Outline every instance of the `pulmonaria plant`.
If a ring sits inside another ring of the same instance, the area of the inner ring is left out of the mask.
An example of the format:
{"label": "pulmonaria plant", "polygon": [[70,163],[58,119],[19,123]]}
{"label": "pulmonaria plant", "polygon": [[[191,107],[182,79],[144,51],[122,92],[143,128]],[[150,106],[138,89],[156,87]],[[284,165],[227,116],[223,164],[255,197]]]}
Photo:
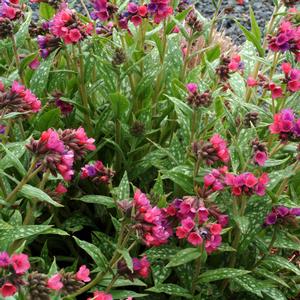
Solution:
{"label": "pulmonaria plant", "polygon": [[133,278],[138,278],[140,277],[145,279],[149,277],[150,271],[150,263],[147,258],[146,256],[145,256],[140,259],[136,258],[132,258],[132,271],[129,269],[127,264],[125,260],[122,260],[118,262],[118,267],[117,265],[118,273],[118,274],[133,281],[135,279]]}
{"label": "pulmonaria plant", "polygon": [[132,210],[133,227],[136,231],[138,235],[147,246],[158,246],[167,243],[172,234],[172,229],[162,209],[161,209],[156,206],[152,206],[149,200],[146,195],[139,190],[136,190],[134,195],[133,202],[127,207],[127,211]]}
{"label": "pulmonaria plant", "polygon": [[256,177],[253,173],[247,172],[239,175],[235,175],[228,173],[227,173],[225,177],[225,181],[226,185],[230,186],[233,195],[238,196],[246,195],[249,196],[255,194],[259,196],[264,196],[266,192],[266,187],[269,181],[269,178],[267,173],[263,173],[260,177]]}
{"label": "pulmonaria plant", "polygon": [[10,89],[6,91],[3,84],[0,84],[0,108],[4,114],[15,112],[25,113],[38,112],[41,108],[41,101],[28,89],[17,81],[14,81]]}
{"label": "pulmonaria plant", "polygon": [[111,183],[112,180],[115,173],[112,169],[105,167],[101,161],[96,161],[96,162],[88,164],[81,168],[81,172],[80,177],[82,179],[90,179],[95,183],[99,183],[99,182],[107,184]]}
{"label": "pulmonaria plant", "polygon": [[58,171],[66,181],[70,181],[74,173],[73,166],[74,160],[78,160],[84,157],[87,151],[95,150],[94,139],[88,138],[83,128],[81,127],[76,130],[70,129],[56,131],[51,128],[44,132],[42,134],[39,140],[31,140],[27,147],[37,158],[37,166],[40,164],[42,168],[48,169],[56,177]]}
{"label": "pulmonaria plant", "polygon": [[0,283],[0,293],[3,297],[7,297],[12,296],[16,293],[21,286],[25,284],[23,276],[30,268],[29,260],[27,255],[22,253],[20,254],[14,254],[11,256],[6,252],[0,252],[0,276],[1,274]]}
{"label": "pulmonaria plant", "polygon": [[134,25],[135,26],[139,26],[142,22],[144,20],[142,19],[147,17],[148,10],[146,5],[138,5],[133,2],[131,2],[128,4],[127,11],[122,14],[119,18],[119,26],[123,29],[128,29],[128,21],[132,22]]}
{"label": "pulmonaria plant", "polygon": [[230,155],[229,150],[228,150],[226,141],[219,135],[218,134],[214,134],[210,139],[208,142],[201,141],[192,143],[192,150],[197,159],[197,160],[201,160],[205,161],[206,164],[210,166],[219,161],[223,163],[228,163],[230,159]]}
{"label": "pulmonaria plant", "polygon": [[300,136],[300,117],[298,120],[295,116],[295,112],[291,109],[284,109],[278,113],[274,115],[274,121],[269,127],[271,134],[278,134],[280,139],[284,142],[288,141],[289,140],[298,140]]}
{"label": "pulmonaria plant", "polygon": [[[176,228],[176,235],[178,239],[186,239],[191,245],[196,246],[204,245],[205,250],[209,254],[216,250],[221,245],[222,239],[221,237],[222,225],[226,227],[228,218],[223,217],[226,215],[216,214],[216,210],[213,210],[215,214],[210,214],[210,210],[206,208],[201,200],[194,197],[187,197],[183,199],[175,199],[172,204],[170,204],[166,211],[167,214],[180,224]],[[220,223],[216,223],[220,220],[222,224]],[[216,222],[216,216],[218,221]]]}
{"label": "pulmonaria plant", "polygon": [[154,20],[154,22],[158,24],[159,23],[166,19],[169,16],[173,14],[173,9],[171,5],[169,0],[150,0],[150,2],[147,7],[148,9],[149,14],[153,16]]}
{"label": "pulmonaria plant", "polygon": [[274,207],[271,212],[267,215],[264,222],[264,226],[279,225],[285,226],[285,227],[290,224],[296,224],[296,222],[295,218],[300,216],[300,208],[290,208],[283,206],[277,206],[279,207]]}
{"label": "pulmonaria plant", "polygon": [[202,93],[199,92],[197,84],[194,83],[190,83],[186,85],[187,91],[188,89],[189,94],[187,98],[187,101],[190,106],[195,109],[202,107],[208,107],[211,105],[212,101],[212,97],[210,91],[208,90]]}
{"label": "pulmonaria plant", "polygon": [[91,17],[95,20],[99,19],[101,21],[107,21],[112,18],[115,13],[117,12],[118,8],[108,0],[91,0],[94,10],[91,14]]}
{"label": "pulmonaria plant", "polygon": [[58,13],[57,13],[49,23],[50,32],[56,37],[61,38],[65,44],[75,44],[81,41],[92,33],[93,29],[93,24],[91,23],[85,24],[77,17],[76,13],[70,10],[67,6],[62,6]]}

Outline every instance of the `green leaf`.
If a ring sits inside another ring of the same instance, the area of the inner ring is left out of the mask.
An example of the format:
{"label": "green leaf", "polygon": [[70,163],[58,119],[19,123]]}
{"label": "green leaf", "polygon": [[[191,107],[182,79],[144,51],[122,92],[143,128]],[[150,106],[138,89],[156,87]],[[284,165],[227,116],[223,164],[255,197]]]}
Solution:
{"label": "green leaf", "polygon": [[56,109],[53,109],[41,114],[37,120],[36,124],[36,128],[40,131],[44,131],[51,127],[55,127],[59,124],[60,118],[60,111],[57,107]]}
{"label": "green leaf", "polygon": [[286,259],[282,257],[278,256],[270,256],[263,260],[263,264],[269,265],[273,267],[277,267],[281,269],[285,269],[289,270],[297,275],[300,275],[300,269]]}
{"label": "green leaf", "polygon": [[109,95],[109,99],[111,103],[112,110],[116,119],[120,119],[124,118],[125,114],[128,109],[130,104],[128,99],[124,96],[118,93],[114,93]]}
{"label": "green leaf", "polygon": [[5,145],[1,143],[0,146],[5,150],[6,154],[6,158],[9,162],[10,163],[17,169],[20,174],[20,175],[25,176],[26,172],[26,171],[23,165],[15,154],[6,147],[5,146]]}
{"label": "green leaf", "polygon": [[257,38],[253,33],[248,30],[236,20],[236,22],[239,27],[243,32],[247,40],[253,43],[253,44],[256,48],[260,56],[260,57],[264,57],[265,51],[262,46],[261,43],[260,39]]}
{"label": "green leaf", "polygon": [[289,288],[289,285],[282,279],[278,276],[275,275],[274,272],[271,272],[265,269],[260,268],[256,268],[254,272],[259,275],[267,278],[288,288]]}
{"label": "green leaf", "polygon": [[279,289],[273,288],[269,287],[271,288],[266,288],[262,290],[263,294],[268,297],[275,300],[284,300],[288,299],[286,297]]}
{"label": "green leaf", "polygon": [[158,246],[160,247],[155,247],[151,248],[144,252],[149,260],[154,262],[154,261],[159,259],[164,260],[168,260],[178,252],[178,249],[177,249],[173,247],[163,246]]}
{"label": "green leaf", "polygon": [[260,41],[261,39],[261,33],[260,28],[256,20],[252,7],[250,5],[249,9],[250,13],[251,29],[251,30],[253,34],[256,38],[256,39]]}
{"label": "green leaf", "polygon": [[238,216],[234,217],[234,219],[239,228],[243,234],[246,234],[249,227],[249,221],[247,217],[245,216]]}
{"label": "green leaf", "polygon": [[117,200],[120,200],[129,199],[130,195],[130,185],[128,179],[127,172],[125,171],[122,179],[118,187],[114,189],[114,190]]}
{"label": "green leaf", "polygon": [[40,97],[45,94],[46,89],[48,81],[49,73],[53,64],[53,61],[57,52],[58,51],[54,51],[54,52],[50,54],[48,58],[41,63],[39,67],[35,72],[30,82],[30,87],[32,92],[39,97]]}
{"label": "green leaf", "polygon": [[34,198],[40,201],[46,202],[56,207],[63,207],[63,205],[53,200],[50,196],[40,189],[27,184],[26,184],[21,188],[20,193],[20,194],[26,198],[32,200],[30,199]]}
{"label": "green leaf", "polygon": [[29,10],[25,20],[21,25],[18,31],[15,35],[16,44],[17,48],[21,48],[25,42],[28,34],[28,28],[32,18],[32,11],[29,7]]}
{"label": "green leaf", "polygon": [[166,268],[164,262],[161,261],[157,261],[153,264],[151,264],[152,275],[155,285],[157,285],[161,284],[169,277],[172,272],[173,271],[169,268]]}
{"label": "green leaf", "polygon": [[170,268],[171,267],[175,267],[180,265],[185,264],[198,258],[201,256],[201,252],[199,248],[187,248],[180,251],[173,256],[170,261],[167,265],[166,267]]}
{"label": "green leaf", "polygon": [[39,5],[39,15],[44,19],[48,21],[49,20],[53,17],[55,13],[55,9],[47,3],[43,2],[40,2]]}
{"label": "green leaf", "polygon": [[133,273],[133,262],[131,257],[127,249],[118,249],[117,251],[121,254],[124,259],[129,270]]}
{"label": "green leaf", "polygon": [[253,277],[252,276],[247,274],[247,275],[240,277],[233,278],[232,281],[238,284],[242,289],[254,294],[262,298],[262,295],[261,290],[264,286],[261,282],[257,280]]}
{"label": "green leaf", "polygon": [[113,297],[113,299],[124,299],[128,297],[139,298],[148,296],[148,294],[143,294],[132,291],[126,290],[113,290],[109,292]]}
{"label": "green leaf", "polygon": [[73,237],[75,240],[78,246],[83,249],[86,253],[90,255],[97,265],[101,270],[105,270],[107,268],[108,264],[108,262],[106,258],[102,253],[100,249],[94,245],[85,241],[79,239],[75,237]]}
{"label": "green leaf", "polygon": [[[175,20],[179,21],[183,21],[191,10],[191,8],[188,9],[183,11],[175,15],[177,16],[173,17],[175,18]],[[165,29],[165,34],[167,35],[171,33],[172,33],[173,30],[176,25],[176,23],[173,19],[172,21],[170,21],[167,25]]]}
{"label": "green leaf", "polygon": [[115,205],[114,200],[110,197],[99,195],[86,195],[78,199],[76,198],[73,200],[78,200],[87,203],[91,203],[105,206],[109,208],[111,208],[115,207]]}
{"label": "green leaf", "polygon": [[233,278],[242,276],[247,274],[251,272],[249,271],[240,269],[228,268],[217,268],[219,269],[211,270],[207,271],[202,274],[199,276],[199,280],[201,283],[205,283],[215,281],[224,279],[229,278]]}
{"label": "green leaf", "polygon": [[182,297],[187,298],[192,298],[192,296],[187,289],[181,287],[181,286],[174,284],[168,283],[170,284],[160,284],[151,288],[150,288],[145,291],[148,291],[156,293],[165,293],[169,295],[173,295]]}

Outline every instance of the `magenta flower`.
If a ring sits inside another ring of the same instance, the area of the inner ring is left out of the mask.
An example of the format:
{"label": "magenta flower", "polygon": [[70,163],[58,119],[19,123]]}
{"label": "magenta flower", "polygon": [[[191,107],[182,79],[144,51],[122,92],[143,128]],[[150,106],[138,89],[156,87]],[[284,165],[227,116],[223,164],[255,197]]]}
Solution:
{"label": "magenta flower", "polygon": [[9,297],[14,295],[17,291],[17,290],[16,286],[9,282],[5,282],[1,287],[0,290],[0,294],[4,297]]}
{"label": "magenta flower", "polygon": [[22,275],[30,268],[30,264],[28,259],[28,255],[24,254],[20,253],[22,254],[13,254],[11,258],[11,263],[16,274],[21,275]]}
{"label": "magenta flower", "polygon": [[200,233],[195,232],[191,232],[188,237],[187,240],[188,242],[194,246],[198,246],[202,244],[203,243],[203,239],[202,238],[199,234]]}
{"label": "magenta flower", "polygon": [[60,274],[56,274],[54,275],[50,278],[48,280],[47,284],[48,288],[49,288],[56,291],[60,290],[63,286],[63,283],[61,282],[62,276]]}
{"label": "magenta flower", "polygon": [[256,151],[254,155],[254,162],[258,164],[260,166],[264,166],[265,163],[268,158],[267,153],[263,151]]}
{"label": "magenta flower", "polygon": [[96,291],[93,293],[93,297],[91,298],[86,299],[88,300],[113,300],[113,298],[111,294],[108,294],[102,291]]}
{"label": "magenta flower", "polygon": [[136,274],[137,275],[142,277],[143,278],[148,278],[150,271],[150,263],[147,258],[146,256],[145,256],[140,259],[136,258],[134,258],[132,259],[133,263],[133,269]]}
{"label": "magenta flower", "polygon": [[9,254],[6,252],[0,252],[0,268],[6,268],[10,265],[11,261]]}
{"label": "magenta flower", "polygon": [[84,265],[82,266],[81,266],[76,274],[76,279],[80,281],[87,282],[91,281],[91,278],[89,277],[90,273],[90,270]]}
{"label": "magenta flower", "polygon": [[66,193],[68,191],[66,187],[61,183],[59,183],[55,189],[55,192],[58,194],[62,195]]}
{"label": "magenta flower", "polygon": [[193,94],[197,92],[198,90],[198,85],[195,83],[188,83],[186,86],[187,89],[189,93]]}

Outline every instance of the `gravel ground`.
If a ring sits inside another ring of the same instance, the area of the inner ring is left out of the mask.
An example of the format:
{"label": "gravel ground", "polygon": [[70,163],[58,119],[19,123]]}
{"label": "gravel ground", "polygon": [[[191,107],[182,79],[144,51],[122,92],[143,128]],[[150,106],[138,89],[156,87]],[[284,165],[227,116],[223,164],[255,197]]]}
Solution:
{"label": "gravel ground", "polygon": [[[244,42],[245,38],[233,19],[234,18],[238,19],[243,26],[250,30],[249,9],[250,4],[255,14],[258,23],[262,31],[264,30],[266,24],[269,20],[272,14],[273,10],[273,4],[272,0],[253,0],[255,1],[244,0],[244,5],[237,5],[234,0],[223,0],[222,9],[229,7],[233,8],[232,12],[226,15],[226,16],[223,20],[219,22],[218,26],[220,30],[225,30],[226,34],[231,37],[236,44],[240,44]],[[197,8],[204,17],[210,18],[214,14],[215,10],[211,0],[204,0],[200,1],[196,4]]]}

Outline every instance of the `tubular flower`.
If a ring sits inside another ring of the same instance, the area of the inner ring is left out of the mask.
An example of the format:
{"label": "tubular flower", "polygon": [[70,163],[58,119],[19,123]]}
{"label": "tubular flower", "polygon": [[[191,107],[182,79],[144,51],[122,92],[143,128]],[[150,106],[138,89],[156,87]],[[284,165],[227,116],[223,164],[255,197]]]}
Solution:
{"label": "tubular flower", "polygon": [[71,10],[65,6],[62,6],[58,13],[57,13],[49,23],[50,32],[56,37],[60,38],[67,44],[75,44],[82,40],[92,33],[93,27],[92,23],[87,24],[83,24],[78,18],[76,14]]}
{"label": "tubular flower", "polygon": [[268,226],[278,224],[291,224],[295,218],[300,216],[300,208],[288,208],[284,206],[273,207],[271,214],[270,212],[266,217],[264,222],[264,226]]}
{"label": "tubular flower", "polygon": [[14,81],[10,90],[6,92],[4,90],[0,90],[0,109],[4,111],[5,113],[18,112],[24,113],[37,112],[41,109],[41,103],[39,99],[28,89],[27,89],[22,85],[16,81]]}
{"label": "tubular flower", "polygon": [[169,0],[151,0],[147,7],[148,11],[149,14],[153,15],[154,19],[154,22],[158,24],[165,19],[170,15],[173,14],[173,9],[170,5]]}
{"label": "tubular flower", "polygon": [[92,164],[88,164],[81,168],[81,176],[80,174],[81,179],[83,179],[90,178],[93,182],[97,183],[98,182],[106,183],[106,184],[110,183],[115,173],[112,169],[108,168],[105,167],[101,161],[96,161],[96,162]]}

